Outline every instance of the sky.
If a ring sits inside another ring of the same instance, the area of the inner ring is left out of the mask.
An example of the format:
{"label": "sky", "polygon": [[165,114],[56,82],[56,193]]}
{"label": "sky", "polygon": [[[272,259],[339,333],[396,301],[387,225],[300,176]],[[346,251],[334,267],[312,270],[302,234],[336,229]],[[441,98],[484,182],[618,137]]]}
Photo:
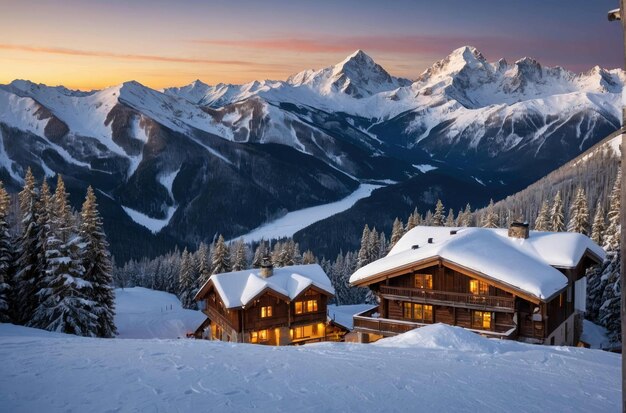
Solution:
{"label": "sky", "polygon": [[280,80],[305,69],[326,67],[338,63],[357,49],[362,49],[391,74],[414,79],[433,63],[464,45],[476,46],[489,61],[504,58],[511,62],[529,56],[548,66],[560,65],[577,73],[598,65],[609,69],[624,65],[622,25],[607,20],[607,11],[618,6],[619,0],[513,0],[361,1],[321,0],[311,1],[165,0],[0,0],[0,84],[20,79],[87,90],[114,85],[133,79],[153,88],[184,85],[196,79],[209,83],[240,83],[265,79]]}

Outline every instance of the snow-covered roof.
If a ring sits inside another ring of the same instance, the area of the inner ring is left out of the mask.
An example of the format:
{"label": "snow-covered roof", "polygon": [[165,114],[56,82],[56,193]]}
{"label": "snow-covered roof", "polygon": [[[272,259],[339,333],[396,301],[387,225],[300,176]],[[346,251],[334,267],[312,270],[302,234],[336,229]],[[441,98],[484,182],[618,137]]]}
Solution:
{"label": "snow-covered roof", "polygon": [[[575,268],[587,251],[601,259],[605,256],[604,250],[586,236],[571,232],[550,232],[530,231],[529,239],[510,238],[506,229],[431,227],[420,226],[411,230],[401,238],[387,256],[357,270],[350,278],[351,283],[357,283],[387,272],[436,257],[466,268],[544,300],[550,297],[567,286],[567,277],[553,267],[566,268]],[[427,242],[432,237],[432,243]]]}
{"label": "snow-covered roof", "polygon": [[196,300],[203,296],[210,283],[214,285],[226,308],[238,308],[246,305],[259,295],[263,291],[267,289],[293,300],[312,285],[334,296],[335,292],[330,280],[322,268],[315,264],[274,268],[272,276],[265,278],[260,275],[260,269],[253,269],[212,275],[197,293]]}

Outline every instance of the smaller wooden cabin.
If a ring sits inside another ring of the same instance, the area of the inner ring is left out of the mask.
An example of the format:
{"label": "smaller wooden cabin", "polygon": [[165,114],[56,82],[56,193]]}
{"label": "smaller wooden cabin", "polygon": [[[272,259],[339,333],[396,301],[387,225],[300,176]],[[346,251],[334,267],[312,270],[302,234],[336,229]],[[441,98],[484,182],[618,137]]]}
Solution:
{"label": "smaller wooden cabin", "polygon": [[508,229],[425,227],[416,227],[402,237],[387,256],[357,270],[349,279],[352,285],[370,288],[379,298],[379,307],[354,316],[354,328],[361,342],[375,341],[380,338],[395,335],[426,325],[439,322],[463,327],[485,336],[517,340],[539,344],[576,345],[582,332],[582,321],[586,300],[586,269],[603,261],[605,252],[586,236],[577,233],[529,231],[527,224],[515,223]]}
{"label": "smaller wooden cabin", "polygon": [[328,277],[320,266],[316,264],[274,268],[267,262],[262,268],[212,275],[197,293],[195,299],[202,302],[207,319],[196,331],[196,337],[214,340],[272,345],[291,345],[328,340],[330,331],[327,325],[327,302],[334,294],[334,290]]}

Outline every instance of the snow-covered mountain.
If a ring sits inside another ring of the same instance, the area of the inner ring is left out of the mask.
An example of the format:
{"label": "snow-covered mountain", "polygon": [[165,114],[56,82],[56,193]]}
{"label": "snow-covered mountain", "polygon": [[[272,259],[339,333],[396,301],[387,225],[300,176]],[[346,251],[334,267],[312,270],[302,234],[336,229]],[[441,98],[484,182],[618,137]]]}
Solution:
{"label": "snow-covered mountain", "polygon": [[456,50],[412,81],[392,76],[360,49],[336,65],[318,70],[306,70],[281,81],[257,81],[242,85],[220,84],[210,86],[198,80],[189,85],[157,91],[133,81],[98,91],[81,92],[19,80],[0,87],[0,177],[10,189],[17,190],[28,165],[40,177],[63,173],[70,184],[82,190],[88,183],[99,189],[109,231],[117,230],[112,240],[114,252],[122,258],[153,253],[152,247],[129,249],[122,247],[137,236],[157,237],[159,248],[211,239],[219,231],[231,239],[287,212],[334,201],[349,195],[362,181],[419,181],[424,174],[424,165],[455,179],[471,177],[482,184],[479,193],[511,193],[581,153],[619,126],[621,92],[625,77],[623,71],[597,68],[578,75],[561,68],[548,68],[527,57],[511,64],[502,60],[490,64],[475,48],[465,47]]}

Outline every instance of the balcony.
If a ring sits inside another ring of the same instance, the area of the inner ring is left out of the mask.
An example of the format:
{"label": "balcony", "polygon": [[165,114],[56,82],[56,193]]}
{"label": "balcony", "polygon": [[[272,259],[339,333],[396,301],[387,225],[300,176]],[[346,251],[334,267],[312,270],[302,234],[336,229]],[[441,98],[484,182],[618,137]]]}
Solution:
{"label": "balcony", "polygon": [[505,312],[515,312],[515,297],[491,296],[477,295],[473,294],[441,291],[425,289],[385,286],[380,286],[380,295],[387,299],[416,302],[426,304],[459,307],[481,310]]}
{"label": "balcony", "polygon": [[[374,308],[355,315],[353,316],[354,332],[371,333],[381,335],[385,337],[393,336],[404,333],[411,330],[429,325],[429,324],[399,320],[381,318],[377,317],[378,308]],[[507,331],[499,332],[487,330],[469,329],[468,330],[487,337],[504,339],[508,339],[514,337],[518,328],[514,326],[508,326]]]}

